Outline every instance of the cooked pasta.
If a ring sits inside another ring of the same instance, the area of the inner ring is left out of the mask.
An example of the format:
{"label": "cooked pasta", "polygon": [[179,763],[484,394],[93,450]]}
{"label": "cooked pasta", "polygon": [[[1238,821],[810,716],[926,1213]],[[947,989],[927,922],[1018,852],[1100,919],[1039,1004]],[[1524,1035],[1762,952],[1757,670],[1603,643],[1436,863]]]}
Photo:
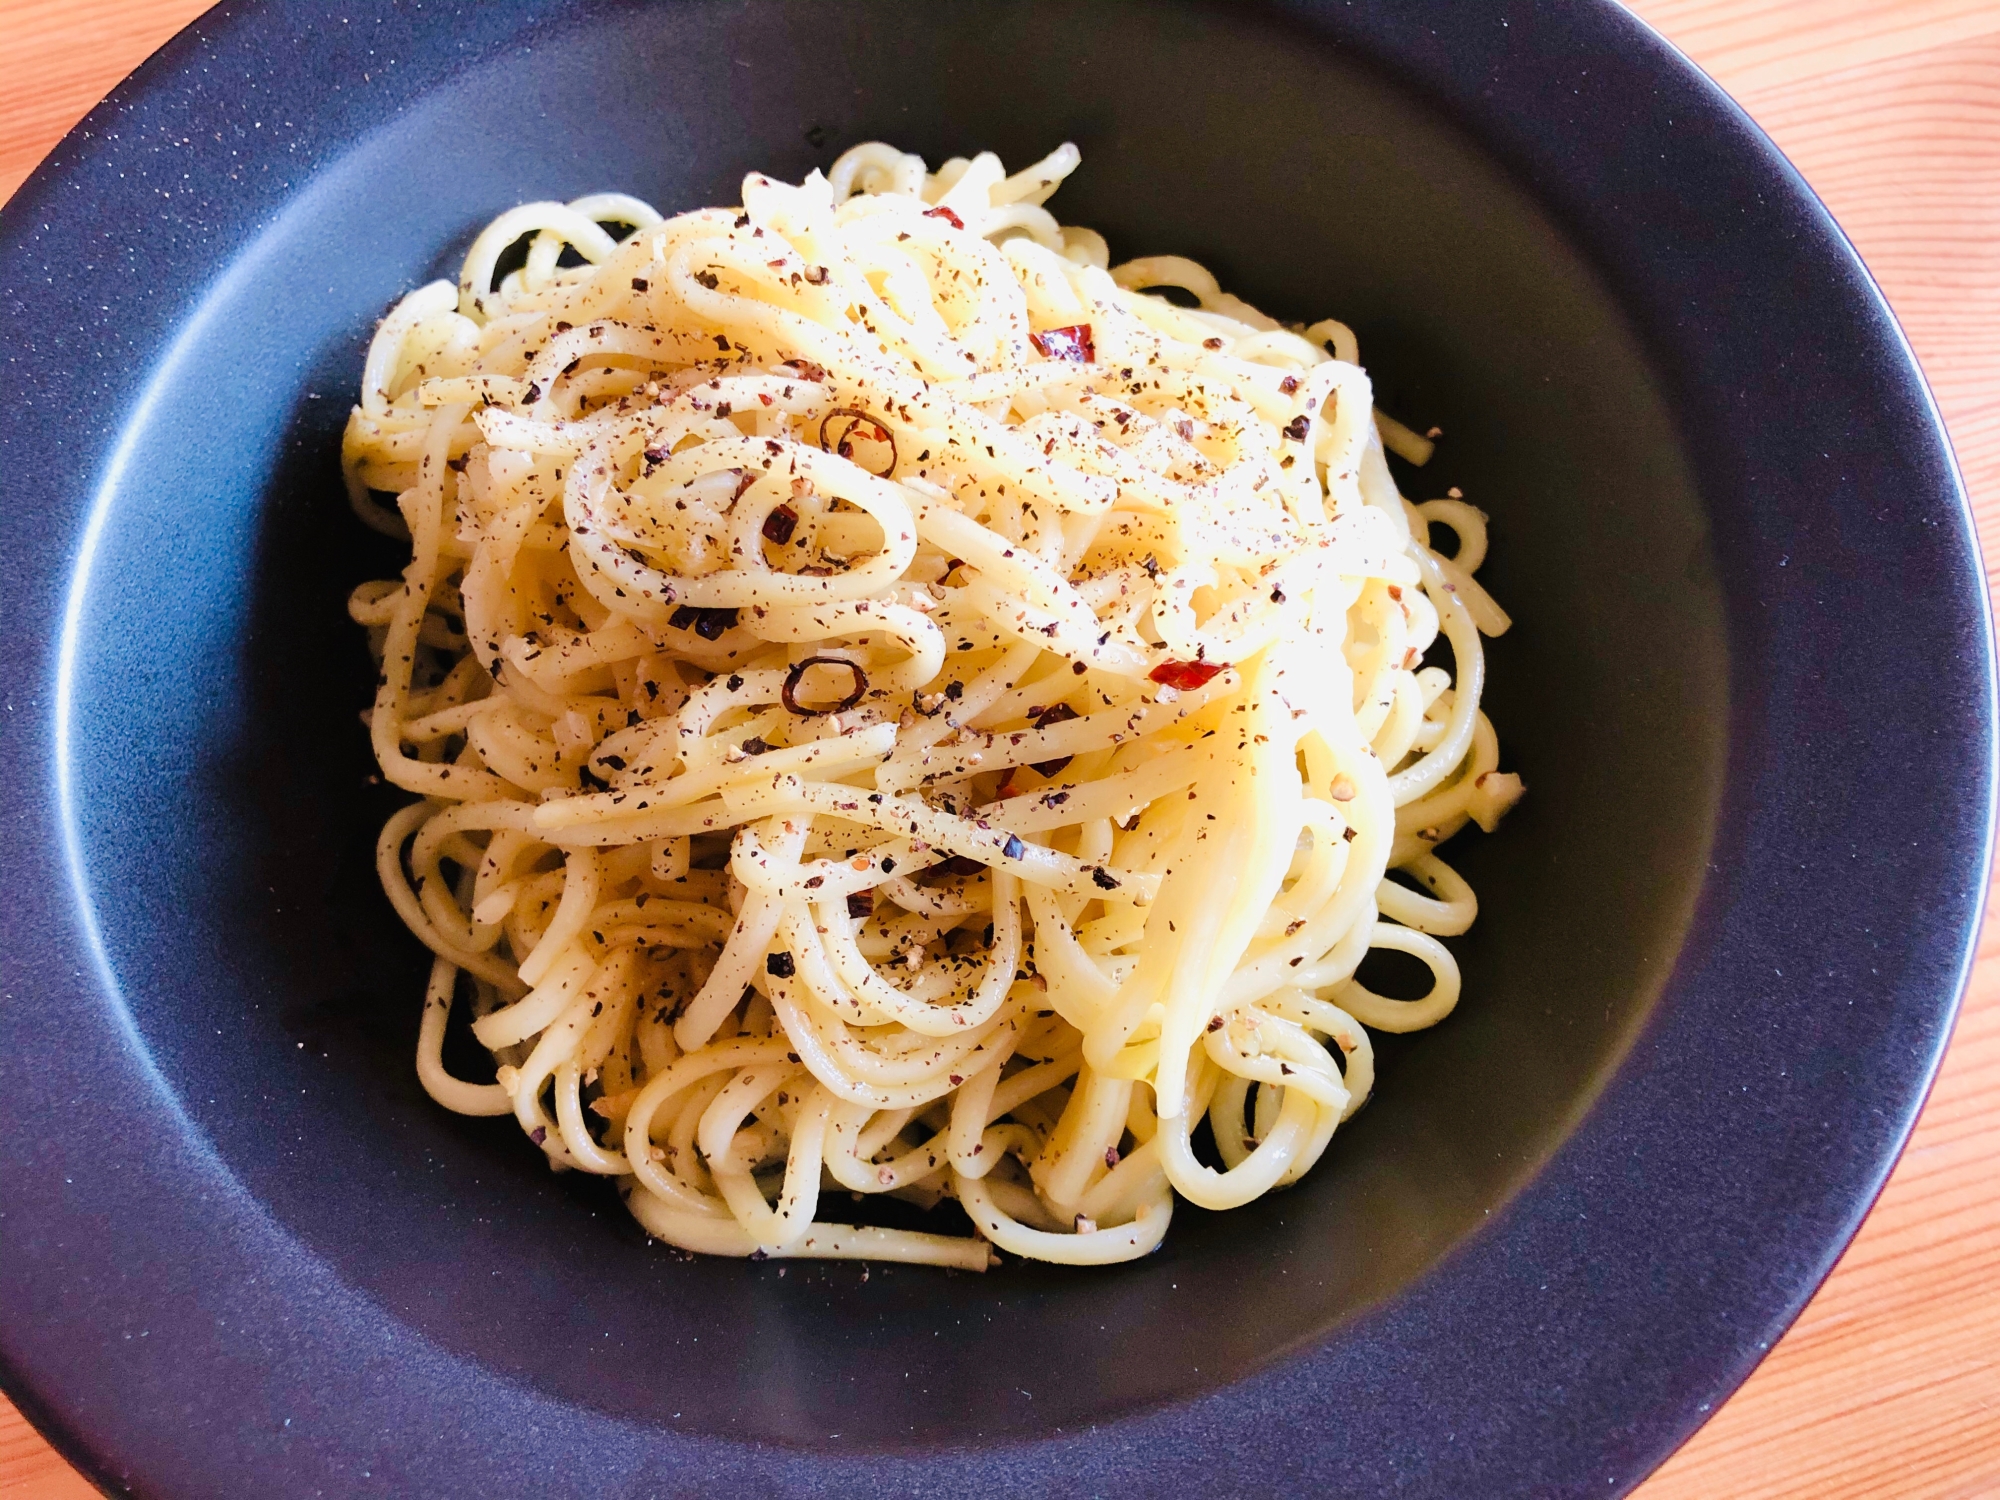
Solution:
{"label": "cooked pasta", "polygon": [[[382,829],[378,871],[397,912],[434,955],[416,1052],[421,1084],[449,1110],[513,1117],[556,1168],[610,1176],[647,1232],[683,1249],[724,1255],[862,1257],[986,1269],[994,1251],[1077,1265],[1125,1261],[1159,1245],[1176,1198],[1227,1209],[1298,1180],[1371,1090],[1370,1032],[1430,1027],[1460,998],[1448,937],[1474,921],[1476,897],[1437,850],[1469,821],[1489,830],[1521,791],[1480,708],[1482,645],[1509,621],[1478,583],[1486,517],[1459,498],[1406,503],[1383,453],[1424,462],[1430,442],[1378,413],[1350,331],[1336,322],[1282,327],[1176,256],[1109,264],[1101,236],[1056,222],[1043,204],[1079,161],[1071,145],[1011,177],[991,153],[942,165],[870,143],[795,186],[752,174],[740,205],[663,218],[620,194],[514,208],[475,239],[460,278],[413,291],[379,325],[344,442],[344,469],[360,517],[410,545],[403,576],[360,586],[349,602],[382,668],[368,722],[383,777],[418,796]],[[971,1234],[833,1222],[829,1192],[961,1205]],[[1413,955],[1432,975],[1421,999],[1386,999],[1355,977],[1371,949]],[[442,1054],[457,1003],[498,1067],[490,1084],[453,1077]]]}

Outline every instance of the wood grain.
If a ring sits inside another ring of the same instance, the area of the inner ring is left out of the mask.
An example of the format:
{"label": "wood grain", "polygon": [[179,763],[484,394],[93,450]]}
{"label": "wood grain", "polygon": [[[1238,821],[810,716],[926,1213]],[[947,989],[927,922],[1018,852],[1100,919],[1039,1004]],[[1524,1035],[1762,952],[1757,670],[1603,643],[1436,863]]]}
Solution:
{"label": "wood grain", "polygon": [[[2000,1174],[1991,1163],[2000,1142],[2000,920],[1989,922],[1961,1024],[1909,1150],[1840,1267],[1744,1388],[1637,1493],[1644,1500],[1971,1500],[2000,1495]],[[1828,203],[1883,285],[1929,374],[1960,454],[1988,558],[2000,561],[2000,0],[1631,0],[1631,5],[1739,99]],[[0,0],[0,199],[11,193],[56,139],[128,70],[202,10],[206,0]],[[0,1397],[0,1500],[80,1500],[94,1493]]]}

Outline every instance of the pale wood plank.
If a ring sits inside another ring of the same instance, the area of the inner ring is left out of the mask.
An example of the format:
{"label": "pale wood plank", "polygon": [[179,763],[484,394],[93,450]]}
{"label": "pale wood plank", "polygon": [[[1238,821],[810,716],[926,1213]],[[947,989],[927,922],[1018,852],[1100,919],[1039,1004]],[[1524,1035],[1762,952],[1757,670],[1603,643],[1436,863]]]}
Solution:
{"label": "pale wood plank", "polygon": [[[1739,1395],[1640,1492],[1644,1500],[1885,1500],[1972,1500],[2000,1493],[2000,1177],[1989,1165],[2000,1138],[2000,926],[1989,925],[1963,1022],[1910,1151],[1839,1270]],[[1988,0],[1634,0],[1634,6],[1742,100],[1828,202],[1881,280],[1935,383],[1965,467],[1989,558],[2000,558],[2000,100],[2000,2]],[[202,0],[0,0],[0,197],[8,195],[59,135],[146,54],[203,9]],[[93,1493],[0,1398],[0,1496],[7,1500],[73,1500]]]}
{"label": "pale wood plank", "polygon": [[55,142],[136,65],[210,5],[212,0],[0,0],[0,202],[8,198]]}
{"label": "pale wood plank", "polygon": [[[1825,1287],[1744,1387],[1638,1494],[1651,1500],[1963,1500],[2000,1495],[2000,1179],[1991,1162],[2000,1134],[2000,926],[1989,920],[1960,1026],[1923,1119],[1881,1200]],[[1924,364],[1954,437],[1988,560],[2000,558],[2000,5],[1953,0],[1630,0],[1737,96],[1827,203],[1879,279]]]}
{"label": "pale wood plank", "polygon": [[1761,89],[1856,66],[1878,64],[1909,53],[1929,50],[1990,33],[1996,26],[1995,0],[1626,0],[1636,10],[1740,100]]}

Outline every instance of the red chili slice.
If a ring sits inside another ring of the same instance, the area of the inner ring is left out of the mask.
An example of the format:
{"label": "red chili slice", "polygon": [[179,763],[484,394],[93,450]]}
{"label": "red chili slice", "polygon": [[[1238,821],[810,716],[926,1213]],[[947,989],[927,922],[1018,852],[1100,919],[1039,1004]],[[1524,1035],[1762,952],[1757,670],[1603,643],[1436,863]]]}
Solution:
{"label": "red chili slice", "polygon": [[[886,478],[893,474],[898,462],[898,451],[893,435],[888,428],[864,410],[850,407],[835,407],[822,417],[818,431],[818,444],[824,451],[833,452],[844,458],[854,459],[852,439],[865,424],[868,431],[862,435],[865,441],[888,445],[889,453],[887,466],[881,470],[868,470],[878,477]],[[841,416],[849,419],[836,440],[828,441],[828,425]]]}
{"label": "red chili slice", "polygon": [[[867,693],[868,677],[859,665],[844,658],[828,656],[815,656],[792,665],[779,693],[784,707],[793,714],[806,717],[842,712],[857,705]],[[797,694],[805,674],[816,665],[844,669],[852,675],[850,690],[836,702],[817,706],[800,703]]]}
{"label": "red chili slice", "polygon": [[1029,334],[1031,344],[1045,357],[1086,363],[1095,362],[1095,352],[1091,324],[1078,324]]}
{"label": "red chili slice", "polygon": [[952,209],[947,206],[939,206],[925,212],[925,217],[934,217],[943,219],[955,228],[963,230],[965,226],[960,216]]}
{"label": "red chili slice", "polygon": [[1180,690],[1189,690],[1201,687],[1228,668],[1228,664],[1202,661],[1189,662],[1167,661],[1154,668],[1148,675],[1150,680]]}

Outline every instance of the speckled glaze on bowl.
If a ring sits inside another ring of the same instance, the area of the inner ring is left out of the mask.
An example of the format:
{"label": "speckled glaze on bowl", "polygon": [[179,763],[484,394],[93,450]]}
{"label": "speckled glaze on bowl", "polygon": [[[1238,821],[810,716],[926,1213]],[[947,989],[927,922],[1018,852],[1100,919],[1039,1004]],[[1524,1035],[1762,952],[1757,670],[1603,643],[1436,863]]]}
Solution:
{"label": "speckled glaze on bowl", "polygon": [[[216,9],[120,88],[0,214],[3,666],[0,991],[0,1376],[85,1471],[141,1495],[1075,1495],[1610,1496],[1632,1486],[1729,1393],[1810,1294],[1872,1200],[1929,1084],[1971,951],[1990,846],[1994,692],[1983,580],[1947,444],[1911,356],[1850,247],[1772,147],[1692,68],[1610,3],[1149,4],[413,3],[274,0]],[[353,523],[338,492],[334,448],[373,319],[515,201],[622,187],[671,210],[731,199],[748,168],[795,176],[872,136],[940,157],[989,146],[1016,163],[1073,138],[1086,163],[1057,206],[1128,253],[1189,252],[1280,315],[1350,319],[1387,408],[1447,434],[1418,494],[1459,483],[1495,517],[1490,583],[1520,624],[1492,649],[1491,710],[1531,798],[1462,860],[1485,906],[1462,954],[1469,998],[1444,1027],[1385,1052],[1380,1091],[1305,1185],[1226,1217],[1182,1211],[1161,1254],[1110,1273],[1010,1264],[991,1276],[686,1260],[643,1242],[601,1185],[551,1177],[501,1123],[454,1119],[427,1103],[410,1073],[423,961],[374,888],[368,850],[386,810],[356,718],[370,674],[341,598],[397,560]]]}

